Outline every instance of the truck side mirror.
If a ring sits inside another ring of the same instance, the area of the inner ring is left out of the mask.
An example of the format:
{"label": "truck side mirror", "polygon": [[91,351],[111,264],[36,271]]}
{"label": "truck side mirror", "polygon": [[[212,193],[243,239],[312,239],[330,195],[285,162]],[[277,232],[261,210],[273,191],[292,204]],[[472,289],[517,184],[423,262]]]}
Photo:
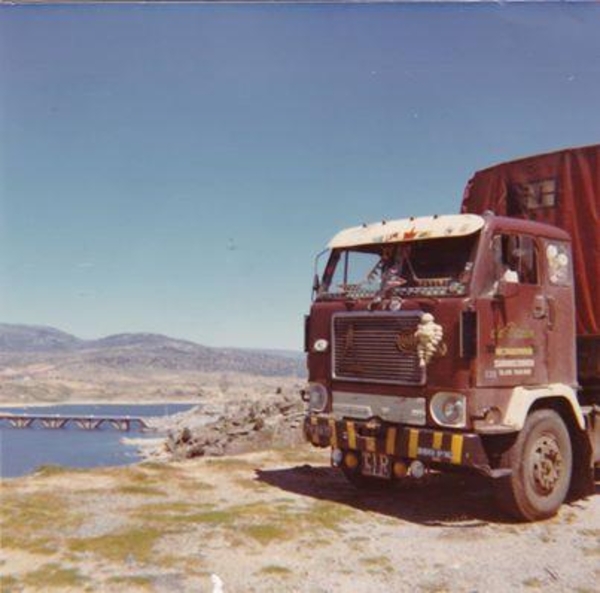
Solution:
{"label": "truck side mirror", "polygon": [[315,274],[313,280],[313,284],[312,288],[313,292],[313,296],[317,294],[320,288],[320,280],[318,274]]}
{"label": "truck side mirror", "polygon": [[329,253],[329,249],[325,249],[319,253],[315,258],[314,267],[314,273],[312,291],[312,298],[314,299],[320,291],[321,287],[320,276],[319,272],[320,266],[319,264],[323,255]]}

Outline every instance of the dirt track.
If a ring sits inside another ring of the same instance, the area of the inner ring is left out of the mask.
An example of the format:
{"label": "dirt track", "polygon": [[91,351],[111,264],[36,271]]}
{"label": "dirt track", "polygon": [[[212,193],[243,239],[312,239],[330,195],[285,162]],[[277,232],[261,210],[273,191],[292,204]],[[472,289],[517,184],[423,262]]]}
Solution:
{"label": "dirt track", "polygon": [[557,518],[538,524],[521,525],[510,522],[496,512],[487,483],[478,478],[455,475],[433,476],[421,483],[411,483],[378,493],[359,493],[327,464],[327,453],[302,446],[297,449],[164,464],[153,463],[127,468],[74,471],[49,468],[29,477],[3,481],[1,496],[4,510],[0,567],[3,591],[47,591],[50,587],[64,591],[214,591],[215,575],[223,581],[223,592],[272,591],[316,592],[446,591],[598,591],[600,579],[600,495],[563,508]]}

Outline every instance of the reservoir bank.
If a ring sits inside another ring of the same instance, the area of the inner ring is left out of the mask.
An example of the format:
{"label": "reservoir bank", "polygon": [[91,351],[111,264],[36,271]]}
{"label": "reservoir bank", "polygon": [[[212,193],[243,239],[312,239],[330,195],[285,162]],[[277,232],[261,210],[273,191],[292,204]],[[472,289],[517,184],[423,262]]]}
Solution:
{"label": "reservoir bank", "polygon": [[[131,464],[141,460],[137,447],[125,443],[129,439],[155,438],[161,434],[154,431],[144,432],[137,429],[124,432],[107,426],[93,430],[86,430],[70,425],[60,429],[47,429],[36,425],[29,428],[13,428],[4,423],[0,429],[0,478],[17,477],[31,473],[41,466],[54,465],[77,468],[88,468],[102,466],[119,466]],[[155,418],[173,415],[190,409],[197,405],[192,403],[158,403],[144,404],[134,403],[104,404],[87,404],[11,406],[2,406],[1,412],[28,415],[62,416]]]}

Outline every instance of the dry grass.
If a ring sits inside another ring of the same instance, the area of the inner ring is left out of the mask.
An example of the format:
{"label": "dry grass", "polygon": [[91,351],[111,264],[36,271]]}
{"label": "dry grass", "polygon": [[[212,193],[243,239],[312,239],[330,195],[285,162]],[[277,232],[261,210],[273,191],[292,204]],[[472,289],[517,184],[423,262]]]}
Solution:
{"label": "dry grass", "polygon": [[21,549],[36,554],[54,555],[56,548],[57,534],[64,534],[77,528],[83,521],[83,515],[77,512],[70,511],[67,497],[51,493],[29,493],[23,494],[8,491],[0,496],[3,511],[0,523],[1,544],[3,548]]}
{"label": "dry grass", "polygon": [[[489,590],[497,593],[501,587],[532,590],[543,588],[535,558],[543,541],[545,563],[560,576],[563,589],[584,592],[595,590],[600,527],[592,505],[566,509],[570,515],[532,526],[470,520],[465,528],[453,522],[451,530],[440,516],[438,494],[432,489],[429,500],[419,488],[414,506],[409,491],[395,491],[390,495],[357,493],[327,466],[327,452],[322,452],[312,467],[302,463],[303,449],[281,455],[271,452],[224,459],[203,459],[174,464],[150,463],[128,468],[67,471],[49,467],[31,477],[8,481],[0,492],[2,507],[0,573],[2,593],[21,590],[124,591],[211,591],[210,574],[222,576],[226,591],[255,591],[376,590],[457,591],[452,564],[458,562],[466,591],[476,589],[477,567],[490,571],[490,567],[476,558],[478,550],[485,547],[502,569],[502,577]],[[520,559],[532,558],[532,567],[520,574],[506,570],[506,553],[512,566],[516,549]],[[576,548],[577,567],[570,576],[571,561],[555,565],[573,550],[563,546],[565,533]],[[464,500],[454,502],[463,513]],[[315,454],[306,448],[308,459]]]}
{"label": "dry grass", "polygon": [[120,564],[133,561],[140,563],[149,563],[153,557],[153,550],[155,543],[165,534],[160,529],[145,527],[132,527],[116,533],[96,537],[71,539],[67,543],[68,549],[75,553],[92,554],[100,556],[106,559]]}

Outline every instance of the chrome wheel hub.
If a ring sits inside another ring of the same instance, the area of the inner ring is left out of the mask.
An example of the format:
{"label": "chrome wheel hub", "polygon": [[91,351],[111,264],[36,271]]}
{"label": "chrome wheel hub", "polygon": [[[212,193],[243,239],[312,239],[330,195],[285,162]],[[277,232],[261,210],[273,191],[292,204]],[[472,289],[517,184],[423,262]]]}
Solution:
{"label": "chrome wheel hub", "polygon": [[551,493],[556,486],[561,476],[563,468],[563,459],[556,439],[549,435],[545,435],[536,441],[532,453],[532,473],[536,488],[545,494]]}

